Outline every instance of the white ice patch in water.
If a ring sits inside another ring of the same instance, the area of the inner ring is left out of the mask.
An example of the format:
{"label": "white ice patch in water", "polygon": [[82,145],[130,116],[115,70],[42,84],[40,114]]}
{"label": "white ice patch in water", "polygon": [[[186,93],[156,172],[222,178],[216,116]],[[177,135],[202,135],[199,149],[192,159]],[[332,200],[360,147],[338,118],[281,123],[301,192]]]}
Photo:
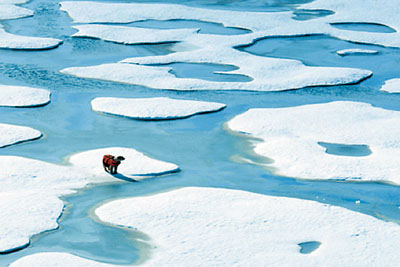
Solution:
{"label": "white ice patch in water", "polygon": [[227,106],[220,103],[199,101],[171,99],[166,97],[148,98],[121,98],[103,97],[101,98],[97,98],[91,101],[92,109],[99,112],[137,119],[150,120],[157,120],[172,119],[185,118],[193,115],[218,111]]}
{"label": "white ice patch in water", "polygon": [[21,107],[31,107],[44,105],[50,102],[50,92],[47,90],[29,87],[19,86],[14,86],[0,85],[0,106]]}
{"label": "white ice patch in water", "polygon": [[72,165],[88,172],[95,176],[103,176],[106,174],[101,163],[103,155],[108,154],[116,156],[123,156],[125,159],[118,168],[118,173],[123,176],[137,180],[143,179],[143,176],[149,176],[160,175],[169,173],[179,171],[179,167],[177,165],[153,159],[136,150],[130,148],[114,147],[103,148],[80,153],[71,156],[69,159]]}
{"label": "white ice patch in water", "polygon": [[[180,170],[175,164],[159,161],[148,157],[133,149],[123,148],[107,148],[83,152],[75,155],[70,158],[72,165],[63,166],[26,158],[13,156],[0,156],[0,211],[0,252],[11,251],[28,245],[30,237],[35,234],[58,227],[57,219],[62,213],[63,203],[58,197],[73,193],[77,189],[82,188],[91,183],[114,182],[124,180],[127,176],[118,174],[113,177],[104,171],[102,165],[102,154],[118,154],[127,158],[119,167],[119,172],[142,176],[133,178],[136,180]],[[3,133],[0,134],[3,138]]]}
{"label": "white ice patch in water", "polygon": [[13,1],[7,1],[1,0],[0,3],[0,21],[3,20],[15,19],[32,16],[34,12],[28,9],[13,5],[12,6]]}
{"label": "white ice patch in water", "polygon": [[[88,67],[74,67],[61,70],[62,73],[80,77],[104,80],[146,86],[156,89],[187,90],[241,90],[264,91],[276,91],[302,88],[310,86],[323,86],[356,83],[363,79],[370,76],[372,72],[366,70],[346,68],[308,67],[295,60],[283,60],[259,57],[247,55],[239,58],[230,58],[226,63],[232,65],[241,66],[239,70],[219,73],[239,74],[249,76],[254,79],[249,82],[217,82],[191,78],[178,78],[169,71],[173,70],[167,66],[150,66],[134,64],[118,63],[106,64]],[[179,59],[181,53],[177,53],[170,57],[168,63],[177,62],[191,62],[191,60],[185,61],[174,61],[173,59]],[[139,58],[137,61],[146,62],[150,63],[155,61],[151,56],[146,59]],[[220,63],[220,60],[214,60],[211,58],[201,63]],[[217,53],[214,49],[211,53]]]}
{"label": "white ice patch in water", "polygon": [[2,29],[0,29],[0,48],[10,49],[23,50],[39,50],[50,49],[54,48],[58,46],[62,43],[62,40],[50,38],[33,37],[17,35],[9,33]]}
{"label": "white ice patch in water", "polygon": [[324,23],[328,26],[332,23],[364,23],[384,25],[395,30],[396,32],[390,33],[368,32],[360,32],[356,31],[335,29],[331,26],[327,33],[338,38],[354,42],[375,44],[394,47],[400,47],[400,21],[399,16],[400,10],[400,6],[397,0],[368,1],[360,0],[349,1],[347,0],[317,0],[310,3],[302,5],[299,8],[311,10],[317,10],[324,9],[336,12],[332,15],[314,20],[315,21]]}
{"label": "white ice patch in water", "polygon": [[[205,21],[221,23],[226,27],[237,27],[252,30],[254,33],[231,36],[225,36],[209,34],[199,34],[194,31],[182,38],[180,47],[191,47],[192,51],[184,51],[162,56],[126,59],[119,63],[87,67],[67,68],[60,72],[81,77],[135,84],[160,89],[187,90],[237,90],[274,91],[303,88],[310,86],[319,86],[349,84],[356,83],[370,76],[372,72],[365,70],[346,68],[309,67],[296,60],[292,60],[262,57],[238,51],[234,47],[251,43],[255,40],[267,36],[286,35],[319,34],[339,30],[324,22],[295,21],[291,18],[292,12],[249,12],[205,9],[169,4],[158,4],[78,2],[61,2],[61,9],[66,11],[77,22],[93,23],[97,22],[115,22],[124,23],[145,20],[172,20],[181,19]],[[225,64],[233,65],[238,67],[237,71],[225,72],[219,74],[237,74],[247,76],[254,80],[248,82],[215,82],[192,78],[188,79],[175,77],[170,71],[169,67],[159,65],[179,62],[192,63]],[[80,34],[123,43],[139,42],[141,37],[133,37],[125,33],[139,31],[135,28],[119,27],[115,31],[109,30],[117,26],[97,25],[82,25],[75,27],[82,31]],[[155,29],[140,29],[146,32],[143,36],[143,41],[147,40],[149,32],[156,37],[161,30]],[[178,39],[172,33],[168,41],[174,41]],[[133,63],[133,66],[120,63]],[[145,66],[150,63],[154,66]]]}
{"label": "white ice patch in water", "polygon": [[376,54],[379,52],[375,50],[359,49],[344,49],[336,52],[337,54],[343,56],[350,55],[354,55],[371,54]]}
{"label": "white ice patch in water", "polygon": [[78,30],[78,32],[72,35],[75,37],[88,37],[101,39],[118,43],[127,44],[159,43],[174,42],[181,41],[198,31],[198,29],[167,29],[163,30],[121,26],[99,25],[79,25],[72,27]]}
{"label": "white ice patch in water", "polygon": [[43,134],[39,131],[29,127],[6,124],[4,124],[0,123],[0,148],[11,145],[23,142],[37,139],[41,137],[42,135]]}
{"label": "white ice patch in water", "polygon": [[[373,107],[369,104],[343,101],[286,108],[275,108],[251,109],[229,121],[228,126],[232,130],[263,139],[263,141],[255,146],[255,152],[263,156],[270,158],[274,161],[270,166],[274,168],[279,175],[309,179],[358,179],[362,181],[382,181],[400,184],[400,166],[398,162],[400,155],[400,126],[400,112]],[[327,154],[319,142],[348,145],[368,145],[373,154],[367,156],[359,157]]]}
{"label": "white ice patch in water", "polygon": [[383,91],[385,91],[391,93],[400,93],[400,78],[395,78],[397,79],[392,79],[385,81],[384,85],[382,86],[380,90]]}
{"label": "white ice patch in water", "polygon": [[[150,251],[144,251],[150,257],[140,266],[193,266],[193,262],[197,266],[360,266],[370,266],[377,262],[383,266],[389,266],[398,261],[396,246],[400,236],[400,228],[396,223],[385,222],[372,217],[342,208],[311,201],[291,198],[269,196],[242,191],[225,189],[188,187],[154,195],[112,201],[97,208],[95,212],[99,219],[107,223],[134,228],[150,236],[151,240]],[[115,266],[91,261],[65,253],[39,253],[24,257],[13,263],[11,267],[24,266],[53,266],[60,262],[70,266]],[[301,254],[298,244],[312,240],[322,243],[319,248],[309,254]]]}

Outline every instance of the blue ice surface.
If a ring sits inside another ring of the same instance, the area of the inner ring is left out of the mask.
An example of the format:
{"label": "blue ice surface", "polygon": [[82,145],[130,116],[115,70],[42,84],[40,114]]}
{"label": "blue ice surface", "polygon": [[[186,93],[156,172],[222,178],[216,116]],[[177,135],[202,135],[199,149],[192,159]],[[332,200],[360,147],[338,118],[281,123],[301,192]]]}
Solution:
{"label": "blue ice surface", "polygon": [[[3,22],[7,30],[14,33],[27,35],[60,38],[65,42],[56,49],[45,51],[22,51],[0,50],[0,83],[44,87],[52,92],[51,104],[39,108],[27,109],[0,108],[0,122],[24,125],[39,129],[47,136],[39,140],[0,149],[0,155],[17,155],[61,164],[64,158],[72,153],[107,146],[119,146],[135,148],[155,158],[178,164],[183,172],[139,182],[98,185],[81,190],[76,195],[65,197],[66,208],[59,221],[60,227],[56,230],[36,235],[27,248],[10,254],[0,255],[0,265],[4,266],[21,257],[37,252],[60,251],[104,262],[125,264],[137,261],[142,252],[148,249],[145,242],[149,237],[139,231],[108,226],[94,221],[89,215],[93,207],[111,199],[138,196],[188,186],[211,187],[244,190],[261,194],[306,199],[343,207],[390,221],[399,222],[400,189],[396,186],[373,182],[305,180],[277,176],[258,166],[233,162],[230,158],[237,155],[257,161],[263,160],[250,152],[249,139],[225,131],[223,123],[251,108],[279,108],[342,100],[366,102],[385,109],[400,110],[400,96],[378,91],[384,80],[397,77],[400,58],[400,50],[388,48],[350,43],[324,35],[303,37],[262,39],[249,46],[237,49],[263,56],[298,59],[310,66],[358,67],[373,70],[374,76],[360,84],[346,86],[316,87],[282,92],[206,91],[183,92],[152,89],[138,86],[78,78],[58,73],[60,69],[73,66],[84,66],[115,62],[128,57],[166,54],[171,53],[171,44],[137,45],[128,46],[93,39],[69,37],[74,32],[70,18],[59,10],[58,0],[34,0],[22,6],[35,10],[35,17]],[[91,111],[90,102],[94,97],[154,97],[165,96],[181,99],[193,99],[226,103],[228,107],[220,112],[180,120],[148,122],[138,121],[117,117],[103,116]],[[264,1],[220,1],[190,0],[184,4],[210,8],[273,11],[294,10],[294,5],[311,1],[270,0]],[[234,66],[203,64],[186,65],[176,64],[173,68],[176,76],[224,81],[225,77],[219,77],[214,71],[235,69]],[[379,54],[343,58],[336,55],[336,50],[367,47],[378,50]],[[180,21],[173,27],[186,28],[188,22]],[[228,79],[239,80],[244,78],[233,75]],[[223,27],[212,25],[223,31]],[[179,2],[166,0],[161,2]]]}
{"label": "blue ice surface", "polygon": [[320,242],[316,241],[306,241],[308,242],[303,242],[298,244],[300,247],[300,253],[305,254],[309,254],[318,249],[321,244]]}

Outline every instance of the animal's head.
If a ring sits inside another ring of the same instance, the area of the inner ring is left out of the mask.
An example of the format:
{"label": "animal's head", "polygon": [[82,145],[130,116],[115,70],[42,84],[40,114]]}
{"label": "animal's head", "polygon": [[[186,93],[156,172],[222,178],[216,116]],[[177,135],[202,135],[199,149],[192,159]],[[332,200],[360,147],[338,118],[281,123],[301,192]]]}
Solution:
{"label": "animal's head", "polygon": [[117,162],[118,161],[122,161],[126,159],[122,156],[120,156],[116,157]]}

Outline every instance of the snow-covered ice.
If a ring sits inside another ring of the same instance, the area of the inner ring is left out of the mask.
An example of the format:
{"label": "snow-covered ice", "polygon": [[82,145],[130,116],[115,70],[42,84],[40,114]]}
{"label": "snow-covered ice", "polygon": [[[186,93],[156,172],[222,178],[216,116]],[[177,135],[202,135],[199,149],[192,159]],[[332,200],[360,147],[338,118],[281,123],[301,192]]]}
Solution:
{"label": "snow-covered ice", "polygon": [[8,3],[5,1],[1,1],[0,4],[0,21],[3,20],[15,19],[32,16],[34,12],[28,9],[17,6],[12,4],[13,3]]}
{"label": "snow-covered ice", "polygon": [[174,164],[157,160],[149,157],[142,153],[132,148],[114,147],[110,147],[108,148],[103,148],[79,153],[71,156],[69,160],[74,166],[86,171],[96,176],[106,175],[105,174],[102,164],[99,164],[102,160],[103,155],[107,154],[111,154],[115,156],[122,155],[125,159],[118,168],[118,173],[124,176],[137,180],[142,179],[146,176],[162,175],[173,172],[179,171],[179,167]]}
{"label": "snow-covered ice", "polygon": [[0,148],[11,145],[23,142],[37,139],[41,137],[42,133],[39,131],[35,129],[29,127],[13,125],[0,123]]}
{"label": "snow-covered ice", "polygon": [[[150,158],[133,149],[111,147],[83,152],[71,156],[69,166],[57,165],[37,160],[13,156],[0,156],[0,208],[2,212],[0,216],[0,252],[14,250],[26,246],[29,242],[29,238],[35,234],[58,227],[57,219],[61,214],[64,204],[58,197],[73,193],[78,189],[92,183],[114,182],[133,177],[129,175],[135,175],[135,180],[142,179],[147,177],[160,175],[180,169],[174,164],[164,162]],[[120,166],[118,170],[119,174],[114,177],[104,172],[102,165],[102,156],[107,153],[123,155],[126,159]]]}
{"label": "snow-covered ice", "polygon": [[[279,175],[309,179],[355,179],[365,181],[381,181],[400,184],[400,168],[398,161],[400,154],[400,126],[400,112],[374,107],[369,104],[355,102],[340,101],[328,103],[285,108],[275,108],[251,109],[228,122],[228,127],[235,131],[263,139],[263,141],[255,145],[254,151],[260,155],[273,159],[271,166]],[[328,154],[323,146],[317,143],[322,142],[343,145],[367,145],[372,152],[370,155],[359,157]]]}
{"label": "snow-covered ice", "polygon": [[[134,21],[153,20],[177,20],[181,19],[205,21],[220,23],[227,27],[237,27],[253,31],[253,33],[229,36],[210,34],[199,34],[193,30],[183,29],[185,33],[176,48],[178,52],[162,56],[128,58],[118,63],[105,64],[97,66],[81,67],[72,67],[61,70],[62,73],[80,77],[134,84],[160,89],[187,90],[237,90],[274,91],[303,88],[310,86],[319,86],[349,84],[356,83],[371,76],[371,71],[348,68],[312,67],[306,66],[299,61],[293,60],[262,57],[239,51],[235,47],[248,44],[266,36],[287,36],[311,34],[324,34],[340,30],[324,22],[302,22],[291,19],[292,12],[249,12],[205,9],[172,4],[114,3],[82,2],[61,2],[61,9],[66,11],[77,23],[126,23]],[[236,71],[218,72],[222,74],[235,74],[248,76],[253,80],[249,82],[215,82],[192,78],[177,78],[170,72],[171,68],[165,65],[178,62],[189,63],[228,64],[238,67]],[[172,32],[158,29],[142,29],[145,33],[142,38],[133,37],[125,32],[136,32],[138,28],[104,25],[77,25],[78,35],[89,36],[124,43],[139,42],[141,38],[146,42],[149,34],[155,36],[159,35],[165,41],[174,41],[178,39]],[[191,47],[190,51],[184,50],[179,52],[179,47]],[[161,30],[165,35],[158,34]]]}
{"label": "snow-covered ice", "polygon": [[379,52],[375,50],[361,49],[342,49],[344,50],[339,50],[336,52],[337,54],[343,56],[350,55],[354,55],[371,54],[376,54]]}
{"label": "snow-covered ice", "polygon": [[50,102],[50,93],[48,90],[29,87],[21,86],[16,86],[0,85],[0,106],[21,107],[32,107],[45,105]]}
{"label": "snow-covered ice", "polygon": [[54,48],[58,46],[62,43],[62,40],[52,38],[48,38],[34,37],[17,35],[6,32],[5,30],[0,28],[0,48],[8,49],[25,50],[41,50],[50,49]]}
{"label": "snow-covered ice", "polygon": [[[232,58],[227,64],[241,66],[239,70],[228,72],[219,72],[230,74],[240,74],[248,76],[254,79],[249,82],[216,82],[199,79],[189,78],[178,78],[170,72],[171,68],[167,66],[162,66],[158,67],[134,64],[118,63],[114,63],[88,67],[72,67],[61,70],[62,73],[80,77],[97,79],[145,86],[157,89],[186,90],[242,90],[265,91],[274,91],[303,88],[310,86],[321,86],[347,84],[357,83],[373,74],[367,70],[344,68],[312,67],[305,66],[301,62],[293,60],[284,60],[260,57],[248,55],[237,59],[236,64],[230,64],[236,58]],[[210,59],[202,63],[216,63],[215,60]],[[147,62],[151,61],[153,57],[148,57]],[[139,58],[138,61],[146,61],[146,59]],[[172,59],[168,62],[177,62]],[[214,49],[213,54],[218,53]],[[178,54],[175,55],[179,58]]]}
{"label": "snow-covered ice", "polygon": [[[307,200],[269,196],[242,191],[225,189],[188,187],[154,195],[116,200],[105,204],[96,209],[95,213],[101,221],[115,225],[132,227],[150,236],[150,251],[145,252],[150,257],[140,265],[147,266],[183,266],[339,266],[370,266],[377,262],[384,267],[400,262],[397,256],[397,241],[400,237],[400,226],[394,223],[385,222],[369,216],[338,207]],[[61,262],[73,266],[94,266],[98,263],[64,253],[40,253],[27,256],[15,262],[10,266],[52,266]],[[310,254],[302,254],[298,244],[311,241],[320,242],[320,247]],[[100,263],[99,266],[112,266]]]}
{"label": "snow-covered ice", "polygon": [[100,98],[96,98],[91,101],[92,109],[102,113],[110,114],[137,119],[150,120],[157,120],[172,119],[185,118],[193,115],[218,111],[226,107],[226,105],[221,103],[187,100],[172,99],[167,97],[143,98],[124,98],[102,97]]}
{"label": "snow-covered ice", "polygon": [[397,79],[392,79],[385,81],[384,85],[382,86],[380,90],[385,91],[391,93],[400,93],[400,78],[395,78]]}
{"label": "snow-covered ice", "polygon": [[78,30],[78,32],[72,35],[75,37],[88,37],[101,39],[118,43],[127,44],[159,43],[171,42],[175,42],[183,40],[188,36],[198,31],[198,29],[164,29],[164,30],[140,28],[138,27],[116,26],[104,25],[91,24],[87,25],[79,25],[72,27]]}

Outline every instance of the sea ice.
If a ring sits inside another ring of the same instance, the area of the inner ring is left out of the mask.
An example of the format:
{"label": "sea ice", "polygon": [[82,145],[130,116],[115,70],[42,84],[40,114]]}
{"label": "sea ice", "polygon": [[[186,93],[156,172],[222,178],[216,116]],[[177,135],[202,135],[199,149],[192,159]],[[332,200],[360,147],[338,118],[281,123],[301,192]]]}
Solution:
{"label": "sea ice", "polygon": [[32,16],[34,12],[28,9],[13,5],[12,3],[8,3],[8,1],[2,1],[4,0],[0,1],[0,21],[3,20],[15,19]]}
{"label": "sea ice", "polygon": [[363,32],[335,29],[332,26],[327,33],[338,38],[354,42],[363,43],[375,44],[394,47],[400,47],[400,21],[397,16],[400,12],[400,7],[396,0],[369,1],[357,0],[352,1],[342,0],[317,0],[300,6],[299,8],[311,10],[329,10],[335,12],[332,15],[314,20],[314,21],[323,22],[329,25],[333,23],[364,23],[384,25],[395,30],[396,32],[390,33],[368,32]]}
{"label": "sea ice", "polygon": [[393,79],[387,80],[380,90],[383,91],[385,91],[391,93],[400,93],[400,78],[395,78],[397,79]]}
{"label": "sea ice", "polygon": [[359,49],[344,49],[336,52],[337,54],[342,56],[351,55],[356,55],[361,54],[359,55],[366,54],[376,54],[379,52],[375,50]]}
{"label": "sea ice", "polygon": [[[134,175],[135,180],[180,170],[177,165],[152,159],[135,150],[126,148],[105,148],[101,149],[83,152],[73,155],[70,159],[70,164],[66,166],[52,164],[37,160],[13,156],[0,156],[0,208],[2,212],[0,216],[0,252],[12,251],[28,245],[30,236],[48,230],[58,228],[57,220],[61,214],[63,207],[63,203],[58,197],[73,193],[78,189],[82,188],[91,183],[97,183],[121,181]],[[119,168],[119,173],[113,177],[104,171],[102,165],[102,156],[107,153],[123,155],[126,159]],[[0,132],[1,137],[5,135]]]}
{"label": "sea ice", "polygon": [[137,119],[150,120],[157,120],[172,119],[185,118],[193,115],[218,111],[226,107],[226,105],[220,103],[199,101],[171,99],[167,97],[147,98],[121,98],[104,97],[100,98],[96,98],[90,102],[94,111]]}
{"label": "sea ice", "polygon": [[[62,73],[88,78],[142,85],[158,89],[189,90],[236,90],[275,91],[315,86],[350,84],[356,83],[371,76],[371,72],[367,70],[344,68],[312,67],[306,66],[299,61],[293,60],[262,57],[239,51],[235,47],[250,43],[265,36],[315,34],[338,30],[324,22],[316,23],[293,21],[291,12],[248,12],[204,9],[172,4],[160,4],[77,2],[61,2],[61,9],[67,11],[75,22],[96,23],[127,23],[132,21],[149,20],[177,20],[182,19],[206,21],[222,24],[227,27],[237,27],[252,30],[253,33],[230,36],[225,36],[209,34],[199,34],[195,31],[187,32],[182,37],[180,47],[191,47],[190,51],[186,50],[162,56],[129,58],[117,63],[86,67],[75,67],[63,69]],[[220,72],[218,74],[235,74],[249,76],[253,80],[248,82],[214,82],[191,78],[178,78],[173,75],[168,64],[181,63],[188,63],[229,64],[238,67],[236,71]],[[142,39],[125,34],[128,31],[137,31],[133,28],[104,25],[81,25],[75,27],[84,31],[83,35],[89,35],[93,37],[125,43],[138,42]],[[142,36],[145,43],[149,34],[155,36],[162,30],[154,29],[142,29],[147,33]],[[171,35],[168,41],[177,41],[175,37]]]}
{"label": "sea ice", "polygon": [[79,25],[72,27],[78,30],[78,32],[72,35],[75,37],[88,37],[101,39],[118,43],[127,44],[159,43],[171,42],[175,42],[183,40],[188,36],[198,31],[198,29],[164,29],[164,30],[140,28],[136,27],[117,26],[103,25],[92,24],[88,25]]}
{"label": "sea ice", "polygon": [[6,124],[4,124],[0,123],[0,148],[11,145],[23,142],[37,139],[41,137],[42,135],[43,134],[39,131],[29,127]]}
{"label": "sea ice", "polygon": [[[231,58],[226,64],[240,66],[240,70],[227,72],[218,72],[222,73],[239,74],[249,76],[254,79],[249,82],[216,82],[191,78],[178,78],[170,72],[171,68],[167,66],[150,66],[134,64],[118,63],[105,64],[96,66],[84,67],[72,67],[61,70],[62,73],[83,77],[146,86],[157,89],[188,90],[242,90],[265,91],[278,91],[282,90],[303,88],[309,86],[324,86],[356,83],[372,75],[372,72],[366,70],[346,68],[310,67],[305,66],[301,62],[293,60],[283,60],[246,55],[240,58]],[[220,63],[220,60],[213,60],[210,57],[205,63]],[[153,58],[149,57],[146,62],[152,63]],[[145,62],[146,59],[139,58],[138,61]],[[172,59],[167,63],[177,62]],[[178,59],[180,53],[175,53]],[[215,49],[212,53],[216,53]],[[189,58],[186,62],[190,62]]]}
{"label": "sea ice", "polygon": [[[228,122],[228,127],[235,131],[263,139],[263,141],[255,146],[255,152],[273,160],[271,166],[279,175],[309,179],[359,179],[363,181],[381,181],[400,184],[400,167],[397,160],[400,156],[400,126],[400,112],[374,107],[369,104],[355,102],[340,101],[328,103],[317,104],[286,108],[275,108],[251,109]],[[326,153],[326,148],[320,145],[319,142],[346,145],[367,145],[372,153],[366,156],[337,155]]]}
{"label": "sea ice", "polygon": [[10,49],[23,50],[39,50],[50,49],[54,48],[58,46],[62,43],[62,40],[50,38],[31,37],[12,34],[7,32],[3,29],[0,28],[0,48]]}
{"label": "sea ice", "polygon": [[[120,226],[131,227],[145,233],[151,237],[150,251],[143,252],[150,257],[140,265],[147,266],[317,266],[370,266],[377,262],[383,266],[392,266],[399,262],[397,254],[397,243],[400,237],[400,227],[394,223],[382,221],[370,216],[351,211],[344,208],[323,204],[308,200],[269,196],[242,191],[226,189],[188,187],[154,195],[116,200],[105,204],[96,209],[95,213],[101,221]],[[23,258],[13,263],[11,267],[24,266],[53,266],[61,262],[73,266],[95,266],[96,262],[81,258],[65,253],[38,253]],[[300,245],[306,242],[317,242],[321,245],[309,254],[300,254]],[[99,263],[99,266],[113,266]]]}
{"label": "sea ice", "polygon": [[125,159],[118,168],[118,173],[126,177],[136,180],[142,179],[147,176],[161,175],[179,171],[179,167],[174,164],[153,159],[134,149],[118,147],[111,147],[109,148],[103,148],[79,153],[71,156],[69,159],[73,166],[77,167],[95,176],[103,176],[106,174],[101,164],[103,155],[107,154],[111,154],[115,156],[122,155]]}
{"label": "sea ice", "polygon": [[50,92],[47,90],[28,87],[20,86],[14,86],[0,85],[0,106],[21,107],[32,107],[45,105],[50,102]]}

